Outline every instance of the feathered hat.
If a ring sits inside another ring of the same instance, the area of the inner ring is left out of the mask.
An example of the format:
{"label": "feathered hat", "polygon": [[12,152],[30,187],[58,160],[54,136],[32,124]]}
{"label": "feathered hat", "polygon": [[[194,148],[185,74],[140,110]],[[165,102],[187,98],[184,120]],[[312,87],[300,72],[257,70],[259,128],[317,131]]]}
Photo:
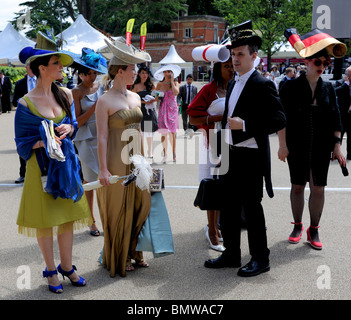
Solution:
{"label": "feathered hat", "polygon": [[73,57],[74,61],[71,67],[75,68],[79,68],[79,66],[82,66],[87,68],[98,72],[102,74],[106,74],[107,72],[107,62],[105,58],[98,52],[96,52],[92,49],[85,47],[81,49],[83,50],[81,55],[73,53],[66,51],[61,51],[71,55]]}

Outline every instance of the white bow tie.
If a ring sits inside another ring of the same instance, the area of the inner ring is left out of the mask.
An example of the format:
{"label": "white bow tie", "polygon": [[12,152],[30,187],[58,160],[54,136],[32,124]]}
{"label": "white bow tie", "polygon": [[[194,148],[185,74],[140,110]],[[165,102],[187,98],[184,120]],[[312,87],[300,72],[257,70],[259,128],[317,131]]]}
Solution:
{"label": "white bow tie", "polygon": [[244,82],[245,80],[243,78],[236,74],[234,78],[235,82]]}

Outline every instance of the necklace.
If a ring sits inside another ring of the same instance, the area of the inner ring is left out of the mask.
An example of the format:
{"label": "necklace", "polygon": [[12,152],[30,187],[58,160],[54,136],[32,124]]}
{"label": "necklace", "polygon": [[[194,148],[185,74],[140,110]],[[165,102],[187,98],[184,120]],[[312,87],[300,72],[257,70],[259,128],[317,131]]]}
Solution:
{"label": "necklace", "polygon": [[121,90],[116,88],[115,90],[119,93],[125,96],[126,98],[127,96],[127,90]]}

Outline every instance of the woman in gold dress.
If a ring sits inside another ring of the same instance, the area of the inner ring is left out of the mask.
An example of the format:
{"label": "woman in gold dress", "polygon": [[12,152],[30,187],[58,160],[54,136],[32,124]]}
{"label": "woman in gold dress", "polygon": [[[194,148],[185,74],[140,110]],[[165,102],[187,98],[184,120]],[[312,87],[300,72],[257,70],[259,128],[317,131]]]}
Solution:
{"label": "woman in gold dress", "polygon": [[[135,270],[131,260],[135,260],[136,266],[147,267],[148,265],[143,258],[143,253],[135,250],[140,231],[149,214],[151,205],[151,197],[149,192],[138,189],[134,183],[124,186],[120,183],[110,184],[108,179],[112,175],[122,176],[130,174],[134,166],[129,162],[130,155],[143,153],[140,126],[143,116],[141,109],[141,100],[138,94],[126,89],[127,85],[132,85],[136,75],[135,64],[141,62],[134,54],[134,50],[118,40],[113,44],[107,42],[113,54],[108,70],[109,79],[113,81],[113,86],[102,96],[98,100],[96,108],[96,114],[98,138],[99,179],[103,187],[97,190],[97,199],[104,232],[104,244],[102,262],[110,272],[110,276],[114,277],[117,273],[124,277],[127,271]],[[151,61],[150,56],[144,52],[138,52],[142,57],[143,61]]]}

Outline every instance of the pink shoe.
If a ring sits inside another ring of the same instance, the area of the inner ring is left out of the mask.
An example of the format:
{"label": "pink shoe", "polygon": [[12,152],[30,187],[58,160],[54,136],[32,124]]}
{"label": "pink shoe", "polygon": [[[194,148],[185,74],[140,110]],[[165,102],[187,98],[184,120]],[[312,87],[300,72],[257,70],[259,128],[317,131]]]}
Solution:
{"label": "pink shoe", "polygon": [[322,248],[322,244],[321,242],[313,241],[312,240],[310,236],[309,228],[310,230],[310,228],[317,229],[319,228],[319,226],[315,227],[314,226],[310,226],[307,230],[307,239],[308,243],[312,246],[311,247],[317,250],[321,250]]}
{"label": "pink shoe", "polygon": [[299,243],[300,239],[301,239],[302,233],[304,229],[302,223],[303,222],[297,223],[291,222],[291,224],[297,225],[301,225],[302,227],[300,235],[297,237],[293,237],[289,236],[289,242],[293,244],[295,244]]}

